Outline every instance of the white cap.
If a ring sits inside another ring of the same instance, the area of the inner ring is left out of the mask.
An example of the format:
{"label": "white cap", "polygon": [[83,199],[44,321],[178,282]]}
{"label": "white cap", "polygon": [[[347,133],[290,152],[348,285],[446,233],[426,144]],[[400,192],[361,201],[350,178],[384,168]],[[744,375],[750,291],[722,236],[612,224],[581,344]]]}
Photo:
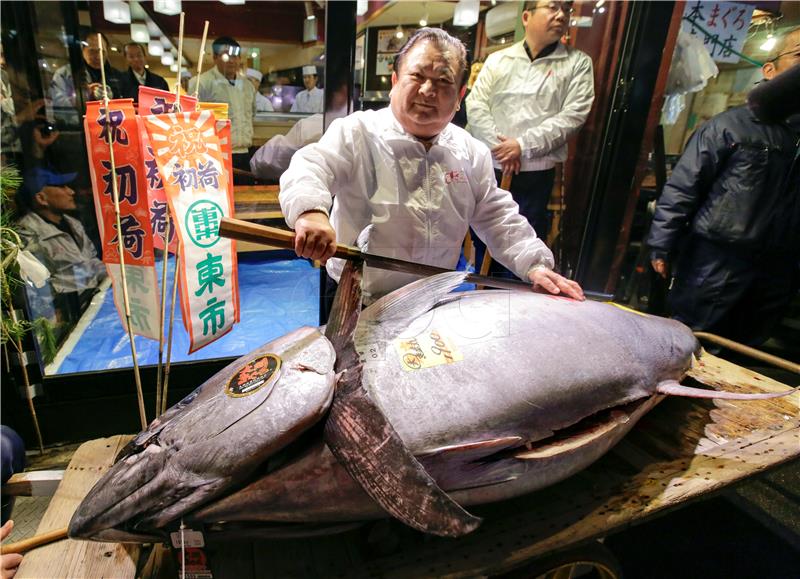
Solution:
{"label": "white cap", "polygon": [[315,66],[311,65],[306,65],[308,66],[303,66],[302,71],[303,76],[310,75],[317,75],[317,70]]}
{"label": "white cap", "polygon": [[256,81],[261,82],[263,76],[261,72],[255,69],[251,68],[247,68],[246,71],[246,76],[247,76],[256,80]]}

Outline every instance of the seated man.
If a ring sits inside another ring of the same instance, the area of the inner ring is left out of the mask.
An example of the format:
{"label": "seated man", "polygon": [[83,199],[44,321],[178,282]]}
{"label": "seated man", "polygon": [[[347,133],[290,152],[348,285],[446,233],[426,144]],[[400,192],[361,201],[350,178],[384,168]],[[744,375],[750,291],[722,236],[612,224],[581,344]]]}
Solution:
{"label": "seated man", "polygon": [[20,201],[30,210],[19,220],[18,230],[27,250],[34,254],[47,268],[51,275],[52,288],[55,294],[57,309],[64,311],[64,307],[77,297],[81,310],[107,274],[103,262],[98,259],[95,248],[80,222],[66,213],[76,209],[75,193],[67,184],[75,179],[76,173],[60,174],[45,168],[38,168],[26,175],[19,193]]}

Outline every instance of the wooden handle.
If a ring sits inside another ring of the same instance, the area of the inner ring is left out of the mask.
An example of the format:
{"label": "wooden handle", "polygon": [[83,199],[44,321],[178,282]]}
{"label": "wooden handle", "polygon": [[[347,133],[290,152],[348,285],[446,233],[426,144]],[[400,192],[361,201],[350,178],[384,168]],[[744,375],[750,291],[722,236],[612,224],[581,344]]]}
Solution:
{"label": "wooden handle", "polygon": [[505,190],[508,191],[510,187],[512,178],[512,174],[510,173],[503,173],[501,181],[500,188]]}
{"label": "wooden handle", "polygon": [[[223,237],[293,250],[295,237],[294,232],[231,218],[224,217],[220,224],[219,235]],[[345,259],[362,259],[362,254],[358,249],[341,244],[337,244],[337,248],[334,256]]]}
{"label": "wooden handle", "polygon": [[0,553],[5,554],[20,553],[24,553],[34,548],[67,538],[68,534],[68,528],[64,527],[23,540],[9,544],[0,546]]}

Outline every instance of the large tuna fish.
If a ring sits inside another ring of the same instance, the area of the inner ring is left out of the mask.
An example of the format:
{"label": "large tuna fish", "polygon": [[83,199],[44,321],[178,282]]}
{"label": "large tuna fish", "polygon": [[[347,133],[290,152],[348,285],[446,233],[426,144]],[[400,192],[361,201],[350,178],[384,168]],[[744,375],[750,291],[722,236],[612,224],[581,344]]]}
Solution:
{"label": "large tuna fish", "polygon": [[[445,274],[416,282],[385,297],[362,312],[355,341],[362,360],[362,385],[405,443],[441,487],[462,505],[478,504],[513,497],[554,483],[586,467],[612,447],[659,398],[659,393],[741,398],[750,396],[684,388],[678,384],[700,349],[690,330],[679,323],[595,302],[582,302],[524,291],[451,292],[464,278],[459,274]],[[69,535],[100,540],[144,540],[178,518],[206,523],[247,521],[312,523],[349,521],[386,515],[338,464],[321,439],[321,429],[301,434],[325,413],[333,393],[332,347],[316,329],[304,328],[267,345],[220,372],[135,439],[127,453],[93,489],[73,516]],[[269,352],[281,372],[266,373],[252,369]],[[249,386],[253,390],[231,394],[231,384]]]}

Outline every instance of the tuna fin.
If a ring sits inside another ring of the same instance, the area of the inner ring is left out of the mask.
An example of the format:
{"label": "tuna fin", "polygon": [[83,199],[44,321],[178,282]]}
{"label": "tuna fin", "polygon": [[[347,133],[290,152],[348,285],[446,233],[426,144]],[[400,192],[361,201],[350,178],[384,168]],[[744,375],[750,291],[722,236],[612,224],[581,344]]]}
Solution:
{"label": "tuna fin", "polygon": [[338,461],[367,494],[391,515],[417,530],[441,536],[456,537],[472,532],[482,521],[466,511],[438,486],[436,482],[416,459],[372,399],[362,385],[362,368],[360,364],[344,374],[338,385],[324,433],[325,442]]}
{"label": "tuna fin", "polygon": [[354,350],[352,346],[354,334],[356,329],[361,311],[362,296],[361,283],[363,267],[363,262],[347,261],[340,279],[325,332],[325,336],[333,346],[337,356],[335,370],[339,372],[355,365],[358,361],[357,354],[353,357]]}
{"label": "tuna fin", "polygon": [[[362,326],[359,330],[359,336],[369,326],[375,328],[380,324],[380,335],[385,339],[390,339],[407,327],[408,323],[441,304],[456,298],[450,293],[465,281],[468,272],[448,272],[418,280],[400,288],[381,298],[365,309],[361,314]],[[366,332],[372,333],[371,329]]]}
{"label": "tuna fin", "polygon": [[689,397],[709,399],[750,400],[758,400],[775,398],[785,396],[797,391],[791,388],[783,392],[763,393],[744,393],[724,391],[711,390],[685,386],[675,381],[665,381],[657,384],[656,391],[662,394]]}

